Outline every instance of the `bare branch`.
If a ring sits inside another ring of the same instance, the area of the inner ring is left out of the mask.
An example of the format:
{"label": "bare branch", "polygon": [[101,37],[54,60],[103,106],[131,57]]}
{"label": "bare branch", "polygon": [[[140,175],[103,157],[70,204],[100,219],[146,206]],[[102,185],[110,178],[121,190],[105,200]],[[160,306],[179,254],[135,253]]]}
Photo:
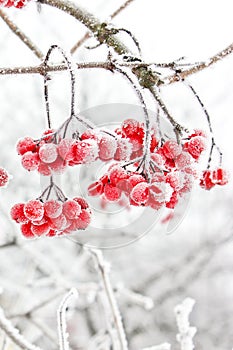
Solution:
{"label": "bare branch", "polygon": [[41,61],[44,55],[37,47],[26,34],[24,34],[14,22],[5,14],[3,10],[0,9],[0,16],[12,31],[15,35],[17,35],[24,44],[25,44]]}

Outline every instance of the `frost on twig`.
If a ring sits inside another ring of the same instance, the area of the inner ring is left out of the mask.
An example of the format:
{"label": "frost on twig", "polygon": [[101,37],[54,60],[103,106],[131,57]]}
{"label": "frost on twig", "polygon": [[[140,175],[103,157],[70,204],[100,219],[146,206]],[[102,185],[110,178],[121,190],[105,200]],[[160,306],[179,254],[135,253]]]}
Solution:
{"label": "frost on twig", "polygon": [[127,288],[123,285],[119,283],[117,286],[117,290],[120,294],[122,296],[128,301],[134,303],[132,304],[137,305],[144,308],[145,310],[149,311],[153,309],[154,305],[153,299],[149,297],[143,295],[139,293],[137,293]]}
{"label": "frost on twig", "polygon": [[143,350],[169,350],[171,349],[171,345],[168,343],[163,343],[159,345],[146,348],[143,348]]}
{"label": "frost on twig", "polygon": [[68,334],[66,330],[67,330],[66,319],[66,310],[68,303],[69,299],[73,296],[78,295],[77,290],[74,288],[72,288],[64,297],[61,302],[57,311],[58,332],[59,338],[59,346],[60,350],[69,350]]}
{"label": "frost on twig", "polygon": [[26,350],[41,350],[41,348],[36,346],[32,344],[27,340],[20,334],[18,329],[15,328],[12,324],[5,316],[4,312],[2,308],[0,308],[0,329],[2,329],[9,338],[20,348]]}
{"label": "frost on twig", "polygon": [[177,324],[179,332],[176,338],[179,343],[180,343],[181,349],[182,350],[193,350],[195,347],[193,343],[193,337],[195,336],[196,332],[196,327],[190,327],[189,318],[189,316],[192,311],[193,307],[195,303],[195,300],[191,298],[186,298],[182,303],[176,306],[174,310],[176,317]]}
{"label": "frost on twig", "polygon": [[128,345],[123,325],[121,316],[115,296],[113,290],[109,276],[109,264],[105,262],[101,251],[95,249],[91,249],[90,251],[95,260],[102,279],[104,290],[108,301],[112,316],[115,329],[117,334],[119,345],[119,347],[117,347],[117,350],[128,350]]}

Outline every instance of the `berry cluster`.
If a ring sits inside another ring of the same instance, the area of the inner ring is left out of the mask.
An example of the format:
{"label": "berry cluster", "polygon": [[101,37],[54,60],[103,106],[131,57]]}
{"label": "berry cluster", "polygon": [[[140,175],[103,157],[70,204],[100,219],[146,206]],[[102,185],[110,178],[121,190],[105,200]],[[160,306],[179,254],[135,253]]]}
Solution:
{"label": "berry cluster", "polygon": [[0,167],[0,187],[6,187],[9,181],[9,177],[10,178],[8,173],[4,168]]}
{"label": "berry cluster", "polygon": [[228,182],[228,176],[227,172],[223,169],[222,168],[218,168],[214,170],[207,170],[203,171],[202,176],[200,180],[200,186],[206,190],[210,190],[212,188],[216,185],[218,185],[222,186],[227,184]]}
{"label": "berry cluster", "polygon": [[129,160],[131,153],[131,145],[129,141],[103,131],[96,131],[89,129],[77,139],[67,138],[60,138],[57,141],[56,133],[52,130],[46,130],[40,140],[34,140],[30,137],[26,137],[18,141],[17,146],[18,154],[22,156],[21,161],[23,167],[29,171],[37,170],[41,174],[45,176],[50,176],[53,172],[58,173],[62,173],[67,166],[72,166],[82,164],[87,164],[99,159],[106,162],[114,159],[120,161]]}
{"label": "berry cluster", "polygon": [[91,213],[87,202],[82,197],[76,197],[71,200],[67,200],[64,202],[52,199],[45,202],[38,200],[31,200],[26,203],[19,203],[14,205],[11,210],[11,218],[20,224],[22,234],[27,238],[33,238],[43,236],[53,237],[59,235],[68,234],[74,231],[86,229],[90,223],[91,217]]}
{"label": "berry cluster", "polygon": [[25,6],[26,6],[29,1],[30,0],[0,0],[0,7],[14,7],[19,9],[24,7]]}
{"label": "berry cluster", "polygon": [[[127,170],[127,166],[122,167],[118,164],[113,164],[103,176],[97,181],[91,184],[88,188],[88,192],[90,196],[100,196],[108,201],[117,201],[121,199],[123,194],[128,198],[130,205],[137,206],[149,206],[156,210],[164,206],[168,208],[174,208],[178,202],[179,198],[191,190],[193,183],[198,177],[197,163],[202,153],[206,148],[206,136],[202,130],[195,130],[193,133],[179,143],[174,140],[168,140],[164,142],[158,141],[156,139],[154,130],[151,138],[150,153],[150,163],[149,176],[145,170],[143,161],[133,165],[133,169]],[[134,120],[130,119],[123,122],[117,133],[130,140],[133,150],[131,157],[136,155],[139,156],[142,151],[144,132],[143,125]],[[225,184],[227,181],[226,173],[214,172],[215,176],[215,184]]]}

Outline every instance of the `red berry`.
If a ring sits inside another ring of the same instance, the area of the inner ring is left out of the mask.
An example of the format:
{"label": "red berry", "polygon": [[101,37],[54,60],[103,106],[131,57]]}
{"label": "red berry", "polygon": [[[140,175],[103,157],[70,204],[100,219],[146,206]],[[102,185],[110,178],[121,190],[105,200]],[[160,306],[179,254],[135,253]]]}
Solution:
{"label": "red berry", "polygon": [[182,150],[181,145],[180,145],[176,142],[177,141],[169,140],[165,142],[161,148],[166,158],[171,159],[175,159],[180,154]]}
{"label": "red berry", "polygon": [[192,156],[187,152],[183,151],[175,160],[175,167],[176,165],[177,169],[181,169],[189,165],[193,162]]}
{"label": "red berry", "polygon": [[11,209],[11,213],[10,211],[11,218],[17,222],[18,223],[24,223],[28,222],[28,218],[25,216],[24,211],[24,203],[17,203],[19,204],[15,204]]}
{"label": "red berry", "polygon": [[116,186],[119,182],[125,180],[129,178],[129,175],[126,170],[121,167],[117,165],[112,168],[111,169],[109,173],[109,179],[111,184]]}
{"label": "red berry", "polygon": [[147,183],[146,182],[142,182],[140,183],[139,183],[135,186],[133,188],[131,192],[130,193],[130,198],[131,200],[139,205],[147,204],[146,203],[149,197],[149,187]]}
{"label": "red berry", "polygon": [[176,170],[175,172],[171,172],[166,175],[166,182],[169,183],[172,188],[177,190],[180,184],[180,181],[179,174]]}
{"label": "red berry", "polygon": [[48,216],[50,218],[56,218],[62,214],[62,203],[56,200],[53,200],[53,199],[44,203],[44,208],[46,216]]}
{"label": "red berry", "polygon": [[226,171],[227,170],[221,169],[223,168],[219,168],[213,171],[213,182],[217,184],[217,185],[221,185],[222,186],[228,183],[228,175]]}
{"label": "red berry", "polygon": [[93,196],[97,196],[102,194],[104,190],[104,186],[102,182],[101,181],[97,181],[93,183],[88,186],[88,195]]}
{"label": "red berry", "polygon": [[103,161],[107,161],[113,159],[117,148],[117,142],[115,138],[114,137],[107,134],[103,134],[100,139],[98,144],[99,148],[99,158]]}
{"label": "red berry", "polygon": [[39,157],[37,153],[34,153],[30,151],[29,151],[25,153],[24,153],[21,160],[22,165],[26,170],[31,171],[36,170],[38,167],[40,163]]}
{"label": "red berry", "polygon": [[57,147],[55,144],[51,143],[47,143],[47,144],[42,145],[39,150],[39,156],[40,160],[44,162],[45,163],[52,163],[56,160],[58,155],[57,151]]}
{"label": "red berry", "polygon": [[200,186],[205,189],[208,190],[209,190],[216,185],[215,184],[213,181],[212,176],[212,172],[209,170],[207,170],[203,172],[202,177],[200,180]]}
{"label": "red berry", "polygon": [[20,228],[22,233],[24,237],[29,238],[35,238],[35,236],[32,231],[31,228],[31,223],[29,222],[27,223],[23,223]]}
{"label": "red berry", "polygon": [[67,164],[65,160],[63,160],[59,155],[56,160],[52,163],[49,164],[50,169],[54,172],[58,174],[62,174],[65,170]]}
{"label": "red berry", "polygon": [[31,137],[26,137],[24,138],[19,140],[16,146],[18,154],[21,155],[25,154],[25,153],[30,151],[33,152],[35,151],[37,147],[35,142],[34,141]]}
{"label": "red berry", "polygon": [[110,201],[117,201],[121,196],[121,190],[115,186],[111,184],[107,183],[104,188],[104,194],[106,199]]}
{"label": "red berry", "polygon": [[206,143],[204,137],[200,136],[196,136],[192,138],[191,139],[191,140],[184,144],[184,149],[190,153],[193,158],[197,160],[200,156],[202,152],[206,149]]}
{"label": "red berry", "polygon": [[0,167],[0,187],[6,187],[6,184],[7,186],[9,180],[9,176],[6,170],[5,169]]}
{"label": "red berry", "polygon": [[53,137],[53,135],[55,131],[54,129],[48,129],[44,131],[42,135],[42,137],[45,142],[51,142]]}
{"label": "red berry", "polygon": [[72,146],[74,145],[74,140],[72,139],[62,139],[59,144],[57,148],[58,152],[62,159],[69,161],[73,160],[74,156],[73,150]]}
{"label": "red berry", "polygon": [[56,230],[62,231],[63,230],[67,227],[67,220],[65,215],[63,214],[62,214],[56,218],[50,219],[50,220],[49,224],[51,229]]}
{"label": "red berry", "polygon": [[124,121],[123,120],[122,126],[122,130],[125,135],[130,138],[134,136],[138,131],[139,127],[140,129],[140,123],[136,120],[132,119],[128,119]]}
{"label": "red berry", "polygon": [[117,138],[117,147],[116,151],[114,155],[114,159],[118,161],[124,161],[129,160],[132,152],[132,146],[128,139],[124,138]]}
{"label": "red berry", "polygon": [[139,174],[135,174],[133,173],[129,176],[128,180],[129,184],[133,187],[137,185],[137,184],[142,182],[146,182],[145,178],[141,175]]}
{"label": "red berry", "polygon": [[38,200],[31,200],[24,205],[24,213],[27,218],[32,221],[39,221],[43,218],[44,212],[44,206],[42,202]]}
{"label": "red berry", "polygon": [[37,236],[47,235],[50,231],[50,227],[48,223],[46,222],[40,225],[33,225],[32,223],[31,228],[31,230],[34,235]]}
{"label": "red berry", "polygon": [[81,136],[81,138],[80,136],[81,140],[91,139],[98,140],[99,135],[98,134],[95,130],[91,129],[87,129]]}
{"label": "red berry", "polygon": [[87,202],[84,198],[80,197],[76,197],[72,199],[77,202],[78,202],[78,203],[81,207],[81,209],[85,209],[89,208],[89,206]]}
{"label": "red berry", "polygon": [[96,160],[98,156],[98,149],[97,142],[93,139],[89,139],[81,141],[76,141],[76,142],[72,147],[72,151],[74,155],[74,157],[73,161],[77,164],[90,163]]}
{"label": "red berry", "polygon": [[80,215],[81,211],[81,207],[78,203],[77,201],[71,200],[67,200],[67,201],[63,203],[63,214],[67,217],[65,218],[71,219],[75,219]]}
{"label": "red berry", "polygon": [[83,209],[80,214],[78,218],[76,219],[75,220],[75,226],[77,230],[82,230],[86,229],[89,225],[91,221],[91,213],[88,211]]}
{"label": "red berry", "polygon": [[169,202],[166,203],[166,207],[172,209],[174,209],[177,203],[178,203],[178,198],[177,193],[178,192],[174,191],[169,201]]}
{"label": "red berry", "polygon": [[37,169],[37,170],[41,175],[46,176],[50,176],[51,174],[51,170],[48,164],[41,162],[40,163]]}

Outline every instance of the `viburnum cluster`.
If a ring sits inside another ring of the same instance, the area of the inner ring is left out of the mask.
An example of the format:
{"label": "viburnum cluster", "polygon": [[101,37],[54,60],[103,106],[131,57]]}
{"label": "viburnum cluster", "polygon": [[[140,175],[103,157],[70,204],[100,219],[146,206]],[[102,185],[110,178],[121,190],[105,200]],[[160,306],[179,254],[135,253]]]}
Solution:
{"label": "viburnum cluster", "polygon": [[[143,140],[145,131],[142,123],[131,119],[123,122],[122,127],[116,130],[117,134],[128,139],[132,145],[132,150],[131,159],[142,157],[135,163],[132,162],[128,165],[112,164],[104,175],[97,181],[91,184],[88,188],[88,192],[90,196],[102,196],[105,200],[113,202],[121,199],[123,195],[127,197],[130,205],[137,206],[148,206],[156,210],[160,209],[164,206],[174,209],[180,197],[191,190],[195,180],[199,178],[198,166],[198,161],[202,153],[206,148],[206,136],[204,132],[200,130],[196,130],[179,143],[174,140],[169,140],[165,141],[157,140],[156,135],[154,130],[152,130],[150,149],[150,158],[149,169],[145,171],[143,159]],[[227,177],[226,173],[220,168],[213,173],[212,183],[222,185],[227,184]],[[210,189],[210,183],[209,172],[208,170],[203,173],[200,182],[201,186],[207,182],[206,189]]]}
{"label": "viburnum cluster", "polygon": [[22,8],[27,5],[30,0],[0,0],[0,7],[14,7],[19,9]]}
{"label": "viburnum cluster", "polygon": [[18,154],[22,156],[21,161],[23,167],[29,171],[37,170],[41,174],[45,176],[49,176],[53,173],[63,173],[67,166],[72,166],[82,164],[88,164],[97,160],[108,161],[113,160],[122,161],[126,160],[130,157],[132,148],[129,140],[123,139],[115,134],[110,134],[105,131],[95,130],[89,129],[76,138],[62,138],[54,132],[55,131],[50,129],[45,131],[40,140],[34,140],[30,137],[26,137],[18,141],[17,146]]}
{"label": "viburnum cluster", "polygon": [[91,212],[88,203],[82,197],[76,197],[72,199],[68,199],[64,202],[52,199],[44,202],[38,199],[29,201],[26,203],[19,203],[14,205],[11,210],[11,218],[20,224],[21,231],[24,237],[28,238],[32,238],[44,236],[52,237],[70,233],[77,230],[83,230],[87,228],[90,223],[91,217]]}
{"label": "viburnum cluster", "polygon": [[[29,171],[36,170],[44,176],[49,176],[51,181],[50,185],[37,200],[31,201],[25,204],[17,204],[12,208],[11,215],[14,220],[21,224],[22,234],[26,237],[52,236],[65,234],[87,228],[91,220],[91,211],[86,201],[81,198],[66,199],[61,190],[53,182],[53,173],[62,174],[67,167],[90,163],[100,160],[110,164],[106,173],[88,187],[88,195],[93,196],[99,196],[106,202],[127,202],[133,206],[145,206],[157,210],[163,207],[174,209],[181,197],[186,193],[191,191],[194,181],[199,179],[201,187],[208,190],[216,185],[225,185],[228,181],[227,174],[221,167],[213,171],[207,169],[200,175],[198,163],[202,153],[206,150],[207,138],[203,130],[194,130],[194,132],[176,140],[158,137],[156,128],[152,126],[149,131],[145,126],[145,124],[134,119],[126,119],[114,132],[97,128],[88,128],[80,134],[76,129],[71,138],[66,136],[70,118],[57,131],[50,129],[46,130],[39,140],[34,140],[30,137],[26,137],[18,141],[17,146],[18,153],[21,157],[22,166]],[[51,188],[53,189],[57,199],[50,199]]]}

